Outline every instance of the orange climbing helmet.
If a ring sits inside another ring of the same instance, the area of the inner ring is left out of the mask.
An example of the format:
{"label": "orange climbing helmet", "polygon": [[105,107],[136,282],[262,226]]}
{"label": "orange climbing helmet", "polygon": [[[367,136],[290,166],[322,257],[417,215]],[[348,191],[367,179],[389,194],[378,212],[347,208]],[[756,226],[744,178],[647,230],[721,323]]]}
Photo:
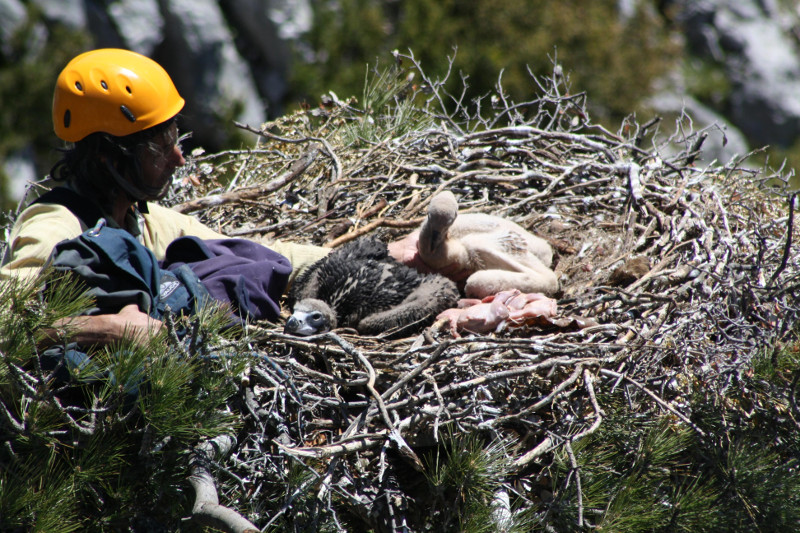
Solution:
{"label": "orange climbing helmet", "polygon": [[124,49],[98,49],[81,54],[69,62],[57,79],[53,102],[53,122],[56,135],[65,141],[76,142],[95,132],[103,132],[120,137],[141,131],[166,121],[178,114],[185,104],[168,74],[158,63],[143,55]]}

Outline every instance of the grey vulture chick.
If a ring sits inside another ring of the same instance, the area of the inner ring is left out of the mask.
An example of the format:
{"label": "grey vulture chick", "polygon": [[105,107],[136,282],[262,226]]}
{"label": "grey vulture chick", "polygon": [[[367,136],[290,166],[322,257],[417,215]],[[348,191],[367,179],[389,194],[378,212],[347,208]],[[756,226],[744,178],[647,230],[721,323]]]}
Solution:
{"label": "grey vulture chick", "polygon": [[285,325],[284,332],[299,336],[306,336],[322,333],[338,327],[352,327],[362,334],[370,335],[408,326],[420,325],[423,320],[431,319],[443,310],[455,306],[459,298],[458,289],[452,281],[438,274],[424,274],[397,261],[389,255],[387,245],[377,238],[363,237],[344,245],[313,264],[297,277],[289,293],[287,303],[293,312]]}
{"label": "grey vulture chick", "polygon": [[551,246],[543,239],[532,234],[517,224],[504,218],[486,214],[474,213],[459,214],[457,200],[451,192],[445,191],[431,198],[427,216],[420,229],[418,249],[422,261],[435,270],[454,265],[472,274],[466,279],[465,294],[471,298],[481,298],[511,289],[517,289],[525,293],[541,293],[552,295],[559,290],[558,278],[551,268],[553,253]]}

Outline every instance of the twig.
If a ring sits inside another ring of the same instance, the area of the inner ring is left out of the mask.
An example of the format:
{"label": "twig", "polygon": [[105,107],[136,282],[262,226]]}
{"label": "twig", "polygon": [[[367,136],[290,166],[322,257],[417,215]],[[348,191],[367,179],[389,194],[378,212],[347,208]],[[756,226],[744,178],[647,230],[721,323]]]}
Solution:
{"label": "twig", "polygon": [[294,139],[273,134],[264,129],[257,129],[245,124],[234,122],[237,127],[269,139],[291,144],[300,143],[316,142],[322,144],[325,148],[325,150],[333,162],[334,166],[333,179],[330,181],[335,182],[339,181],[342,174],[342,166],[335,152],[327,140],[320,137],[310,136],[300,139]]}
{"label": "twig", "polygon": [[385,424],[390,429],[389,436],[391,441],[396,444],[401,454],[404,458],[408,459],[412,466],[419,471],[423,471],[423,466],[421,461],[415,452],[411,449],[395,426],[390,417],[386,406],[381,396],[374,387],[376,376],[375,371],[367,358],[358,350],[334,333],[329,332],[325,335],[341,346],[344,350],[357,358],[357,359],[367,370],[369,378],[366,384],[368,390],[377,403],[379,409]]}
{"label": "twig", "polygon": [[516,459],[513,463],[514,470],[519,470],[530,464],[532,462],[537,458],[552,450],[555,446],[552,438],[548,436],[535,447]]}
{"label": "twig", "polygon": [[281,450],[288,455],[299,457],[319,459],[354,453],[377,447],[384,443],[389,434],[389,430],[380,430],[373,433],[355,435],[357,436],[348,437],[346,441],[340,441],[326,446],[306,447],[290,447],[276,441],[273,443]]}
{"label": "twig", "polygon": [[786,236],[781,263],[775,271],[768,285],[773,286],[781,273],[786,269],[791,252],[793,229],[793,222],[794,206],[797,195],[797,193],[790,194],[788,199],[789,203]]}
{"label": "twig", "polygon": [[257,186],[244,188],[229,192],[203,197],[176,205],[173,209],[182,213],[188,213],[211,207],[220,206],[224,204],[242,200],[259,198],[283,187],[301,175],[311,166],[319,152],[318,148],[312,145],[291,167],[289,171],[275,179],[265,184]]}
{"label": "twig", "polygon": [[611,377],[618,378],[621,376],[625,380],[632,384],[639,389],[644,392],[665,409],[669,411],[679,418],[701,436],[705,437],[706,433],[692,422],[686,416],[663,400],[657,395],[635,380],[624,374],[617,373],[607,369],[601,369],[600,373]]}
{"label": "twig", "polygon": [[580,471],[573,449],[569,441],[566,441],[564,445],[569,459],[570,461],[571,471],[575,476],[576,483],[577,503],[578,508],[577,527],[581,529],[584,525],[583,520],[583,501],[581,480]]}
{"label": "twig", "polygon": [[589,428],[570,437],[569,441],[577,441],[595,432],[600,426],[603,420],[603,412],[598,403],[595,394],[593,383],[593,378],[588,369],[583,370],[584,384],[589,395],[595,413],[595,420]]}
{"label": "twig", "polygon": [[371,233],[376,229],[380,227],[403,228],[401,229],[414,228],[420,225],[423,219],[401,220],[397,221],[381,217],[367,224],[325,243],[324,246],[330,248],[335,248],[345,243],[356,239],[364,235]]}

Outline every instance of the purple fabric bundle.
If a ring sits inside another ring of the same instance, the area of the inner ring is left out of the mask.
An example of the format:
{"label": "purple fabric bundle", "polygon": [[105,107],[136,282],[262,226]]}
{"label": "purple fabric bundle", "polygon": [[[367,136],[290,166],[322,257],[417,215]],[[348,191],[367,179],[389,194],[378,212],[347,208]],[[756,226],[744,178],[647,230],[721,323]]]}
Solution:
{"label": "purple fabric bundle", "polygon": [[280,314],[280,299],[287,286],[292,267],[288,259],[282,255],[254,242],[242,239],[228,239],[202,240],[196,237],[182,237],[175,240],[168,246],[162,268],[169,270],[174,270],[185,264],[196,274],[214,299],[231,304],[233,312],[243,319],[276,321]]}

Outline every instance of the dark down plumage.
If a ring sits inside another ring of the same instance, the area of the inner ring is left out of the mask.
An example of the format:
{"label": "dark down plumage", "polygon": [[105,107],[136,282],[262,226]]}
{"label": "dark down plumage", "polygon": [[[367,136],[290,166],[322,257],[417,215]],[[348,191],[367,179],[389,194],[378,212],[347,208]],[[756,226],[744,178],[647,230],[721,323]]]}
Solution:
{"label": "dark down plumage", "polygon": [[288,297],[288,304],[293,313],[285,325],[285,332],[301,336],[317,334],[339,327],[352,327],[362,334],[376,334],[407,326],[420,325],[422,321],[436,316],[440,312],[457,304],[459,293],[454,283],[441,275],[423,274],[392,259],[385,243],[374,237],[363,237],[342,246],[309,267],[295,281]]}

